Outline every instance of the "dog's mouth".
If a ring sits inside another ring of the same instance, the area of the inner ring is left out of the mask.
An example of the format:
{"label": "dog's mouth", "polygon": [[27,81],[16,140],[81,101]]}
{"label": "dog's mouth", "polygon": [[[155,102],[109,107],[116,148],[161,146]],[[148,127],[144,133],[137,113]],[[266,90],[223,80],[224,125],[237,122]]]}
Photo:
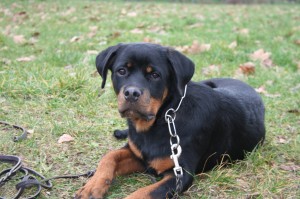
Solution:
{"label": "dog's mouth", "polygon": [[119,110],[119,112],[121,116],[121,117],[135,120],[140,119],[147,121],[150,121],[154,119],[155,118],[155,114],[151,113],[144,113],[140,111],[136,110],[135,110],[128,108],[129,109]]}

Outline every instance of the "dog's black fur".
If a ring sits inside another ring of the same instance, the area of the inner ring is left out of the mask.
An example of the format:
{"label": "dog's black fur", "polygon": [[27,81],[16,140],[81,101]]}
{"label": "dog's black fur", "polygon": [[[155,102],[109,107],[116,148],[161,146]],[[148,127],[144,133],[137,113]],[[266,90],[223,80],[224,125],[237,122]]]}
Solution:
{"label": "dog's black fur", "polygon": [[[182,54],[170,48],[148,43],[132,43],[128,44],[121,44],[110,47],[99,54],[96,60],[97,68],[103,79],[102,87],[104,87],[108,70],[112,71],[112,80],[114,89],[118,97],[120,116],[127,118],[129,129],[122,131],[116,131],[115,135],[124,137],[128,135],[129,143],[126,147],[132,150],[138,160],[142,162],[146,169],[151,166],[154,160],[168,160],[171,154],[170,145],[170,137],[167,124],[164,115],[169,108],[176,108],[184,92],[184,85],[188,85],[186,95],[177,113],[175,122],[182,149],[182,153],[179,159],[179,163],[183,168],[182,188],[180,192],[187,190],[192,185],[193,175],[211,169],[222,161],[229,160],[236,160],[244,158],[246,152],[250,152],[259,144],[263,142],[265,136],[264,115],[264,106],[260,96],[248,85],[238,80],[223,78],[206,80],[197,83],[191,81],[194,71],[194,65],[192,61]],[[149,194],[149,198],[162,198],[173,195],[171,190],[175,190],[175,177],[173,176]],[[157,173],[163,175],[168,174],[172,175],[172,167],[165,167],[161,164],[153,168]],[[151,100],[156,102],[150,103]]]}

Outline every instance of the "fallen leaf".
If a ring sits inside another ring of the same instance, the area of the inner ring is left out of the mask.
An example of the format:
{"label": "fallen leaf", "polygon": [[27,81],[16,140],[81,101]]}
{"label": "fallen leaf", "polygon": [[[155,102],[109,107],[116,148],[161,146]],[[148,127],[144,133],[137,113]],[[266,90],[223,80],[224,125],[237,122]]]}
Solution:
{"label": "fallen leaf", "polygon": [[266,67],[269,68],[273,66],[273,61],[271,59],[267,59],[263,61],[262,60],[261,65]]}
{"label": "fallen leaf", "polygon": [[[196,40],[195,39],[190,47],[189,46],[188,53],[192,54],[196,54],[201,52],[201,50],[202,50],[200,45],[198,41]],[[206,47],[209,48],[211,47]]]}
{"label": "fallen leaf", "polygon": [[40,32],[34,32],[30,35],[33,37],[39,37],[40,36]]}
{"label": "fallen leaf", "polygon": [[228,48],[233,49],[237,47],[237,41],[234,41],[228,45]]}
{"label": "fallen leaf", "polygon": [[277,136],[276,137],[276,142],[280,144],[284,144],[289,143],[289,139],[285,136],[281,135]]}
{"label": "fallen leaf", "polygon": [[130,32],[134,34],[143,34],[144,32],[144,31],[138,28],[134,28],[136,29],[132,29]]}
{"label": "fallen leaf", "polygon": [[243,28],[245,29],[242,29],[238,30],[238,34],[239,33],[243,35],[248,35],[249,33],[249,29]]}
{"label": "fallen leaf", "polygon": [[127,16],[130,17],[136,17],[137,15],[137,13],[135,12],[131,12],[127,13]]}
{"label": "fallen leaf", "polygon": [[271,94],[267,92],[264,85],[260,86],[260,87],[255,89],[257,93],[259,93],[265,95],[266,97],[275,98],[279,97],[282,95],[280,94]]}
{"label": "fallen leaf", "polygon": [[88,50],[86,53],[90,55],[97,55],[99,52],[96,50]]}
{"label": "fallen leaf", "polygon": [[255,89],[257,93],[263,93],[261,94],[267,93],[265,89],[265,86],[260,86],[260,87]]}
{"label": "fallen leaf", "polygon": [[271,53],[267,52],[264,51],[264,49],[260,49],[256,51],[250,55],[250,58],[255,61],[263,61],[270,58]]}
{"label": "fallen leaf", "polygon": [[63,68],[66,70],[72,70],[73,68],[73,66],[72,65],[68,65]]}
{"label": "fallen leaf", "polygon": [[297,45],[300,45],[300,39],[296,40],[293,42]]}
{"label": "fallen leaf", "polygon": [[143,40],[143,42],[149,43],[153,43],[153,39],[149,37],[145,37]]}
{"label": "fallen leaf", "polygon": [[240,68],[242,73],[246,75],[254,74],[255,72],[255,64],[251,62],[247,62],[245,63],[240,65],[239,68]]}
{"label": "fallen leaf", "polygon": [[296,163],[290,162],[279,166],[280,169],[287,171],[294,171],[292,172],[299,171],[300,170],[300,166],[295,164]]}
{"label": "fallen leaf", "polygon": [[72,43],[80,41],[82,38],[82,36],[75,36],[71,38],[70,41]]}
{"label": "fallen leaf", "polygon": [[203,26],[203,23],[195,23],[193,24],[188,26],[188,29],[192,29],[199,28]]}
{"label": "fallen leaf", "polygon": [[271,53],[269,52],[264,51],[264,49],[260,49],[256,51],[250,55],[250,58],[255,61],[260,61],[261,65],[266,67],[270,67],[273,66],[272,60],[270,59]]}
{"label": "fallen leaf", "polygon": [[25,37],[24,39],[24,35],[17,35],[13,36],[13,38],[14,42],[18,44],[22,44],[26,42]]}
{"label": "fallen leaf", "polygon": [[156,38],[154,39],[149,37],[145,37],[143,40],[143,42],[149,43],[160,44],[161,42],[161,40]]}
{"label": "fallen leaf", "polygon": [[11,60],[6,58],[2,58],[0,61],[2,64],[7,65],[11,64]]}
{"label": "fallen leaf", "polygon": [[196,40],[194,40],[191,46],[178,46],[174,48],[181,52],[186,53],[192,54],[196,54],[210,50],[211,46],[211,44],[201,44]]}
{"label": "fallen leaf", "polygon": [[91,32],[87,34],[88,39],[89,38],[94,38],[92,37],[96,36],[96,32]]}
{"label": "fallen leaf", "polygon": [[68,134],[64,134],[59,138],[58,143],[60,144],[64,142],[70,142],[74,140],[74,138]]}
{"label": "fallen leaf", "polygon": [[202,73],[206,76],[211,75],[218,75],[220,74],[221,66],[217,65],[211,65],[202,69]]}
{"label": "fallen leaf", "polygon": [[63,16],[67,16],[75,12],[77,10],[73,7],[72,7],[67,10],[63,12],[62,13],[61,15]]}
{"label": "fallen leaf", "polygon": [[156,33],[162,35],[166,34],[166,32],[163,27],[157,26],[153,26],[147,29],[147,30],[152,33]]}
{"label": "fallen leaf", "polygon": [[34,129],[30,129],[28,130],[27,131],[28,134],[33,134],[34,133]]}
{"label": "fallen leaf", "polygon": [[16,59],[17,61],[22,62],[29,62],[34,60],[35,58],[36,57],[32,55],[28,57],[21,57]]}
{"label": "fallen leaf", "polygon": [[91,38],[95,36],[97,32],[98,28],[97,26],[90,26],[89,28],[90,32],[87,34],[88,38]]}
{"label": "fallen leaf", "polygon": [[288,113],[292,113],[298,115],[299,115],[300,111],[297,109],[292,109],[287,111]]}
{"label": "fallen leaf", "polygon": [[117,31],[115,33],[114,31],[111,35],[110,33],[110,38],[113,39],[115,39],[121,36],[121,32]]}
{"label": "fallen leaf", "polygon": [[97,31],[98,30],[98,26],[89,26],[89,30],[92,31]]}

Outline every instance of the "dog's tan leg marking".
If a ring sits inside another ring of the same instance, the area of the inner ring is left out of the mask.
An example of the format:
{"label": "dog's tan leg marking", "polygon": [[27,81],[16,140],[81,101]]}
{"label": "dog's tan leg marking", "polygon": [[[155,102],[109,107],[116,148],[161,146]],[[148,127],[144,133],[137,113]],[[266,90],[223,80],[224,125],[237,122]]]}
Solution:
{"label": "dog's tan leg marking", "polygon": [[157,199],[152,196],[151,195],[152,192],[156,190],[166,182],[174,176],[170,175],[165,175],[163,179],[156,183],[139,189],[125,198],[126,199]]}
{"label": "dog's tan leg marking", "polygon": [[103,157],[99,163],[96,171],[94,175],[87,183],[87,184],[78,191],[75,198],[85,199],[94,198],[103,198],[110,186],[112,181],[116,176],[129,174],[135,172],[142,172],[146,169],[141,162],[137,158],[128,147],[110,152]]}

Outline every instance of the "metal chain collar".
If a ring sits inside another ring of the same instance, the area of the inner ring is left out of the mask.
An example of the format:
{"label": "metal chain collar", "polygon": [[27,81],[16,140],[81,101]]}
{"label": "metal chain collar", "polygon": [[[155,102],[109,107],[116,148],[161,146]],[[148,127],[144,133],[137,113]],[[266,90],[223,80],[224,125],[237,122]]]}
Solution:
{"label": "metal chain collar", "polygon": [[170,143],[172,155],[170,157],[173,161],[175,166],[174,166],[173,170],[176,178],[176,187],[175,194],[177,198],[178,196],[178,192],[182,187],[182,182],[181,178],[183,177],[183,170],[181,166],[179,164],[179,158],[182,152],[182,149],[180,145],[180,139],[178,135],[177,134],[175,123],[176,115],[176,113],[179,109],[182,103],[182,102],[186,95],[187,85],[185,85],[184,95],[182,96],[180,101],[176,109],[171,108],[166,111],[165,115],[165,119],[168,124],[168,126],[170,137]]}

